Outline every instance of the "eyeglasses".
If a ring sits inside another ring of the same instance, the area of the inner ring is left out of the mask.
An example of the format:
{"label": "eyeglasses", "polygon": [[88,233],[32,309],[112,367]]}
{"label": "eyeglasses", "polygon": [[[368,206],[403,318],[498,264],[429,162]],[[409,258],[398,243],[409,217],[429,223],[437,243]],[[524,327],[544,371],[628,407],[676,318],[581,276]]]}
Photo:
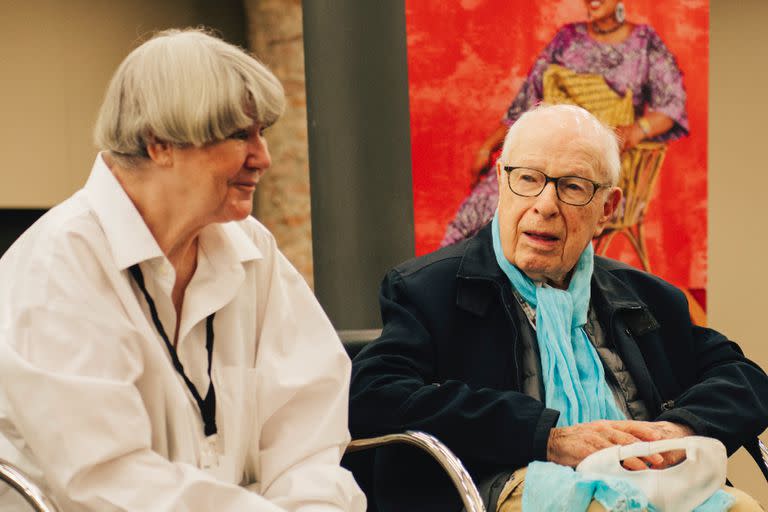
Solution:
{"label": "eyeglasses", "polygon": [[507,173],[509,189],[515,194],[525,197],[535,197],[540,195],[550,181],[554,183],[558,199],[564,203],[575,206],[584,206],[591,201],[599,188],[609,186],[582,177],[574,176],[564,176],[553,178],[536,169],[516,166],[502,166]]}

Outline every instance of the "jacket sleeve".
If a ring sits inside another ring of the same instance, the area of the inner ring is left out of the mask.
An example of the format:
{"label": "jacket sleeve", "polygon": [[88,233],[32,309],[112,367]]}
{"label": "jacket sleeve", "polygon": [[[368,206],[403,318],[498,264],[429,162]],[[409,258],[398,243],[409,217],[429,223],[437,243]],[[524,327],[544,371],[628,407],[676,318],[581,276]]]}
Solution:
{"label": "jacket sleeve", "polygon": [[546,460],[546,445],[550,429],[555,426],[559,413],[544,407],[543,403],[516,391],[472,387],[458,379],[440,377],[441,355],[439,347],[445,340],[437,339],[429,326],[429,322],[451,322],[449,318],[426,318],[418,305],[414,303],[405,281],[397,270],[393,270],[385,278],[380,291],[380,301],[383,324],[382,336],[364,348],[353,363],[351,395],[350,427],[355,438],[410,430],[421,430],[435,435],[462,459],[521,467],[535,459]]}
{"label": "jacket sleeve", "polygon": [[[687,301],[680,290],[656,278],[649,282],[647,276],[639,286],[646,303],[652,306],[652,312],[661,325],[659,344],[648,344],[640,339],[640,345],[645,345],[644,354],[649,365],[656,368],[656,385],[662,392],[668,410],[661,412],[657,419],[682,423],[691,427],[697,434],[716,438],[725,444],[730,454],[746,442],[752,440],[768,426],[768,377],[759,366],[745,357],[740,347],[719,332],[691,324]],[[664,372],[660,371],[659,361],[664,362]]]}
{"label": "jacket sleeve", "polygon": [[716,331],[698,326],[692,326],[692,356],[690,360],[695,364],[694,380],[674,401],[673,406],[667,411],[661,413],[657,419],[687,424],[698,434],[716,438],[723,442],[730,454],[765,430],[768,425],[768,378],[762,369],[744,356],[739,346]]}

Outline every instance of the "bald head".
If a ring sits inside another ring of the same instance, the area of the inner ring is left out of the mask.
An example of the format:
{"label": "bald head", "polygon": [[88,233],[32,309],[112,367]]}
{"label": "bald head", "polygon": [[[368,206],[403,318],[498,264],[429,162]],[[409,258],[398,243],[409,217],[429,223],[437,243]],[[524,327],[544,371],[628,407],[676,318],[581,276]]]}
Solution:
{"label": "bald head", "polygon": [[619,180],[620,165],[619,146],[614,132],[586,110],[574,105],[560,104],[556,105],[541,105],[524,113],[509,130],[505,138],[500,161],[505,162],[512,162],[519,153],[528,150],[527,146],[539,140],[560,140],[564,144],[581,146],[584,155],[594,160],[594,168],[605,182],[615,185]]}

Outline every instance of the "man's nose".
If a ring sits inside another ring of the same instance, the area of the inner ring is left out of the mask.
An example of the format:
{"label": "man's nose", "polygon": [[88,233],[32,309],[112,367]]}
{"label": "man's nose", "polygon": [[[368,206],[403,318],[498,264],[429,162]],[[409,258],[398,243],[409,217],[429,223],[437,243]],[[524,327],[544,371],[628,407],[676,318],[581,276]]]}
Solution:
{"label": "man's nose", "polygon": [[555,182],[548,182],[545,186],[541,193],[536,198],[534,209],[543,216],[551,216],[555,214],[559,211],[559,200],[557,196],[556,186]]}

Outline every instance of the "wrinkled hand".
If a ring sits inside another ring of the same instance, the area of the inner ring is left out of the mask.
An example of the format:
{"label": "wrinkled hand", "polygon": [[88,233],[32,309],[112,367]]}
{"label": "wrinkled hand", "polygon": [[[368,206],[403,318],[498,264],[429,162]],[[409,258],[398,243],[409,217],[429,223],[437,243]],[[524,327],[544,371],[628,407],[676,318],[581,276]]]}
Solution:
{"label": "wrinkled hand", "polygon": [[619,126],[614,129],[619,139],[621,152],[632,148],[636,146],[645,138],[645,135],[641,129],[635,124],[630,125]]}
{"label": "wrinkled hand", "polygon": [[[614,445],[626,445],[641,441],[652,441],[682,437],[693,433],[688,427],[668,422],[649,422],[628,420],[614,421],[603,420],[593,422],[551,429],[547,449],[547,459],[558,464],[575,467],[585,458],[595,452]],[[632,470],[644,470],[650,467],[659,469],[673,465],[684,459],[684,452],[677,451],[640,458],[629,458],[622,461],[625,468]]]}
{"label": "wrinkled hand", "polygon": [[[660,439],[672,439],[695,435],[695,433],[689,426],[665,421],[659,422],[649,422],[649,425],[661,436]],[[685,450],[677,450],[673,451],[660,453],[663,459],[662,463],[652,465],[652,469],[662,469],[676,465],[685,460]]]}

